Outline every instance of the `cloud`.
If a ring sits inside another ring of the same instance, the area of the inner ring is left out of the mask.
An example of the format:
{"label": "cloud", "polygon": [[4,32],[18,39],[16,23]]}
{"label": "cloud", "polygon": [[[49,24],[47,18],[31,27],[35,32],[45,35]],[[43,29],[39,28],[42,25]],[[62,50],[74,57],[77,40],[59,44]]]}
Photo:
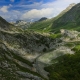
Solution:
{"label": "cloud", "polygon": [[10,6],[3,6],[0,8],[0,12],[1,11],[5,13],[7,13],[9,8],[13,6],[10,4],[8,5]]}
{"label": "cloud", "polygon": [[[19,4],[14,7],[19,7],[23,9],[23,10],[28,9],[41,9],[41,5],[43,4],[42,0],[41,2],[35,2],[32,4],[22,4],[22,2]],[[26,3],[26,2],[25,1],[25,3]]]}
{"label": "cloud", "polygon": [[9,11],[6,13],[0,11],[0,16],[1,16],[8,21],[11,21],[9,22],[13,21],[12,22],[18,20],[20,20],[20,15],[21,17],[22,13],[16,10],[12,10],[10,11]]}
{"label": "cloud", "polygon": [[16,0],[11,0],[9,1],[14,2]]}
{"label": "cloud", "polygon": [[33,9],[25,13],[21,16],[21,19],[37,19],[43,17],[49,17],[55,15],[53,14],[54,10],[53,8],[44,8],[39,10],[37,9]]}
{"label": "cloud", "polygon": [[[27,4],[27,6],[25,0],[20,0],[22,1],[20,5],[20,3],[16,5],[15,6],[15,3],[13,7],[11,4],[8,6],[2,6],[0,9],[0,15],[2,15],[5,19],[10,20],[12,19],[13,21],[16,20],[21,19],[25,20],[29,20],[32,19],[30,20],[35,19],[33,20],[38,19],[42,17],[46,17],[51,18],[56,16],[67,7],[70,5],[68,4],[75,3],[79,3],[80,1],[80,0],[55,0],[51,2],[43,3],[43,0],[40,1],[42,2],[35,2],[35,0],[34,1],[32,4]],[[15,1],[13,0],[9,0],[13,2]],[[30,0],[31,3],[33,0]],[[24,3],[25,1],[25,5]]]}
{"label": "cloud", "polygon": [[[67,8],[65,7],[67,7],[72,3],[79,3],[80,1],[80,0],[56,0],[52,2],[42,3],[42,1],[38,3],[33,2],[35,3],[34,4],[28,5],[22,5],[22,7],[26,7],[27,6],[29,8],[34,8],[36,9],[32,9],[27,12],[26,11],[23,15],[22,13],[21,19],[38,19],[42,17],[48,17],[48,18],[56,16],[62,11],[65,9]],[[37,8],[37,6],[38,6],[38,7]]]}
{"label": "cloud", "polygon": [[0,10],[1,11],[5,13],[8,12],[8,8],[10,7],[6,6],[3,6]]}
{"label": "cloud", "polygon": [[76,3],[76,4],[80,2],[80,0],[54,0],[56,1],[46,3],[41,5],[42,9],[43,7],[45,8],[49,7],[47,8],[54,8],[55,9],[55,13],[56,12],[59,14],[62,10],[66,9],[66,6],[67,8],[70,4],[75,3]]}

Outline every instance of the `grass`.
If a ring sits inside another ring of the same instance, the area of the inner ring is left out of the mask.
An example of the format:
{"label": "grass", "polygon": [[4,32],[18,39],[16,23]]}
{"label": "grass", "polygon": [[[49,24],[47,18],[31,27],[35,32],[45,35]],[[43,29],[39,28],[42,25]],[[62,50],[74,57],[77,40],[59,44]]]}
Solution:
{"label": "grass", "polygon": [[56,38],[60,38],[61,36],[61,34],[59,33],[55,34],[50,34],[50,37],[54,39]]}

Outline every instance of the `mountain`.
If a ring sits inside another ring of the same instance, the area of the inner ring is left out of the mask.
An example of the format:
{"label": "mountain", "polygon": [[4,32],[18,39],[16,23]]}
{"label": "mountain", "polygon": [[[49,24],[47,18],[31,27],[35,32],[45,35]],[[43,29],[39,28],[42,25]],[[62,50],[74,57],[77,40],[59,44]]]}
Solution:
{"label": "mountain", "polygon": [[[36,68],[37,67],[33,66],[36,59],[36,57],[37,57],[42,54],[39,53],[43,52],[47,52],[45,51],[51,50],[49,49],[53,46],[48,42],[51,42],[52,39],[50,39],[44,36],[41,36],[41,35],[30,32],[11,32],[7,31],[9,32],[0,31],[0,74],[4,75],[2,76],[0,76],[0,79],[9,80],[15,80],[13,79],[20,80],[24,80],[25,77],[26,80],[30,79],[39,80],[45,79],[44,80],[46,79],[38,73],[36,72]],[[51,41],[48,41],[49,40]]]}
{"label": "mountain", "polygon": [[43,17],[39,20],[37,21],[43,21],[47,19],[46,17]]}
{"label": "mountain", "polygon": [[[72,15],[73,16],[72,10],[73,12],[75,8],[76,8],[76,13],[78,17],[77,11],[79,10],[78,7],[80,7],[79,4],[72,6],[75,4],[73,4],[61,13],[61,14],[54,18],[45,20],[43,21],[36,22],[31,24],[31,27],[28,29],[21,29],[20,26],[15,26],[9,23],[1,17],[0,18],[0,80],[60,80],[79,80],[80,78],[80,32],[76,30],[69,30],[74,28],[73,27],[73,25],[71,28],[70,23],[72,25],[71,21],[74,22],[74,19],[70,17]],[[62,24],[59,27],[58,24],[56,21],[61,21],[67,25],[66,30]],[[79,25],[79,16],[76,21],[77,25]],[[22,21],[19,21],[16,23],[20,23],[22,24],[26,22]],[[68,15],[68,16],[66,16],[71,18],[66,18],[66,21],[64,16],[65,16]],[[54,31],[54,33],[49,32],[51,31]],[[56,24],[58,26],[55,26],[55,22]],[[33,27],[32,29],[32,25],[34,25]],[[68,29],[68,25],[70,26]],[[76,25],[76,27],[75,29],[78,27]],[[38,27],[39,26],[41,27]]]}
{"label": "mountain", "polygon": [[17,20],[19,21],[15,21],[17,22],[13,25],[17,26],[21,27],[19,28],[25,29],[29,28],[31,23],[23,20]]}
{"label": "mountain", "polygon": [[0,18],[0,30],[10,31],[8,30],[10,30],[14,31],[19,29],[19,27],[15,27],[15,26],[9,23],[4,19],[1,17]]}
{"label": "mountain", "polygon": [[64,10],[57,16],[53,18],[44,20],[45,21],[36,22],[32,23],[30,27],[29,28],[30,30],[42,32],[48,32],[52,31],[52,28],[53,22],[59,18],[72,8],[74,5],[75,7],[75,3],[70,4],[65,10]]}
{"label": "mountain", "polygon": [[5,20],[1,17],[0,18],[0,27],[1,29],[5,29],[6,30],[11,29],[10,24]]}
{"label": "mountain", "polygon": [[57,30],[58,31],[63,28],[64,29],[71,29],[80,31],[80,3],[79,3],[74,6],[68,11],[63,15],[61,17],[54,21],[51,28],[52,28],[52,32],[53,31]]}
{"label": "mountain", "polygon": [[[2,18],[1,17],[0,21],[2,24],[0,24],[1,25],[0,32],[0,80],[4,79],[5,80],[25,80],[23,79],[29,80],[33,79],[34,80],[47,80],[45,76],[44,77],[41,73],[37,72],[40,71],[40,70],[37,65],[37,59],[41,54],[42,52],[42,54],[53,49],[54,47],[54,42],[55,40],[50,37],[49,36],[34,32],[32,32],[25,30],[27,31],[23,30],[25,31],[21,30],[21,31],[18,30],[14,31],[9,29],[12,29],[11,24],[10,24],[7,22]],[[5,23],[6,23],[5,26],[6,24],[6,29],[4,28],[4,23]],[[3,30],[1,29],[2,28],[3,28]],[[3,24],[3,22],[3,20],[4,22]]]}

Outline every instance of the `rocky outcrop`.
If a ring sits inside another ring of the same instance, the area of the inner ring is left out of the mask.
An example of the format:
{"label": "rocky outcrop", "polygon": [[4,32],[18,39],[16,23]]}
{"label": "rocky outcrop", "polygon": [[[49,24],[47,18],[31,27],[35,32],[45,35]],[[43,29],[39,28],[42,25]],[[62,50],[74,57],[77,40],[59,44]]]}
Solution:
{"label": "rocky outcrop", "polygon": [[80,32],[76,31],[71,30],[73,31],[70,30],[62,29],[60,30],[62,35],[63,35],[64,39],[64,41],[80,41],[80,35],[79,37],[80,33]]}
{"label": "rocky outcrop", "polygon": [[[40,80],[45,80],[45,78],[44,78],[45,76],[41,76],[39,72],[37,70],[38,68],[39,70],[38,66],[36,70],[36,68],[37,67],[33,66],[33,64],[35,65],[34,63],[36,58],[40,55],[41,55],[41,53],[48,51],[52,49],[54,45],[54,41],[56,41],[48,36],[46,36],[33,32],[25,31],[27,32],[21,31],[23,32],[6,31],[1,29],[0,32],[0,54],[1,58],[0,59],[5,59],[5,61],[2,60],[0,63],[1,64],[0,68],[1,66],[0,70],[2,71],[1,73],[2,75],[6,74],[6,68],[7,66],[10,70],[8,74],[10,74],[12,72],[11,78],[12,77],[16,78],[15,79],[19,78],[17,79],[20,80],[20,75],[21,77],[22,75],[21,80],[24,80],[24,78],[27,80],[27,79]],[[1,75],[2,80],[3,79],[6,80],[6,76],[7,78],[11,76],[5,75],[4,79]],[[6,61],[9,63],[4,62]],[[4,70],[1,69],[3,68]],[[10,66],[12,67],[9,67]]]}
{"label": "rocky outcrop", "polygon": [[17,22],[13,24],[16,26],[18,26],[23,29],[26,29],[30,27],[31,22],[29,22],[22,20],[18,20],[20,21],[15,21]]}

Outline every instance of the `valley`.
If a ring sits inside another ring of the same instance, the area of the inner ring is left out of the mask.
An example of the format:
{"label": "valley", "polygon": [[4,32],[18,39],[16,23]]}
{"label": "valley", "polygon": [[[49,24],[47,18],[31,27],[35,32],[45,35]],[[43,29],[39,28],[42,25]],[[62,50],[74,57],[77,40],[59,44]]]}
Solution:
{"label": "valley", "polygon": [[76,4],[72,4],[58,15],[59,16],[53,17],[55,18],[48,19],[45,17],[44,17],[37,21],[32,23],[23,21],[17,21],[17,22],[12,24],[7,22],[6,20],[1,17],[0,18],[0,80],[79,80],[80,78],[80,38],[80,13],[80,3]]}

